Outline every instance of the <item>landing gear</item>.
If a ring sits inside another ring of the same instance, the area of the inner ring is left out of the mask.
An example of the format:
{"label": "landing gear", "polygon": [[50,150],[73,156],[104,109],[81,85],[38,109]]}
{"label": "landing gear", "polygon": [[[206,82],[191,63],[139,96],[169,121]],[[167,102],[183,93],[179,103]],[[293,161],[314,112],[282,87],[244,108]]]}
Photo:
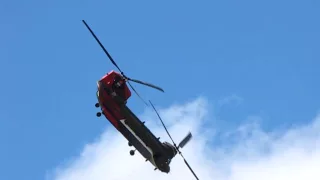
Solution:
{"label": "landing gear", "polygon": [[130,154],[132,157],[135,153],[135,150],[130,150]]}
{"label": "landing gear", "polygon": [[133,145],[129,142],[128,141],[128,146],[132,146]]}
{"label": "landing gear", "polygon": [[[101,112],[97,112],[96,116],[99,117],[103,114]],[[99,103],[96,103],[95,106],[97,108],[100,106]]]}

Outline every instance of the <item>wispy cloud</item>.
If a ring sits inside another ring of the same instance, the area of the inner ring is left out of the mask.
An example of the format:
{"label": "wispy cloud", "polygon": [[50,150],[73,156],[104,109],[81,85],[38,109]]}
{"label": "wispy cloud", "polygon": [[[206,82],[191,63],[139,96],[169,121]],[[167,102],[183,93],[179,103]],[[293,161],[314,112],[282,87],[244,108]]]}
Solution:
{"label": "wispy cloud", "polygon": [[[258,123],[251,123],[243,125],[237,129],[226,132],[229,136],[219,136],[225,143],[213,144],[208,142],[214,140],[219,137],[214,133],[219,127],[210,127],[210,122],[211,118],[208,114],[209,110],[207,100],[200,98],[185,104],[167,108],[160,111],[165,123],[169,125],[169,130],[176,141],[180,141],[187,132],[191,130],[194,136],[190,142],[183,150],[184,155],[187,159],[201,180],[279,180],[320,180],[320,116],[316,117],[311,123],[304,126],[280,132],[265,132],[260,128]],[[55,170],[54,176],[49,179],[58,180],[128,180],[126,179],[139,180],[175,180],[179,179],[190,180],[194,179],[181,158],[177,156],[172,162],[170,174],[165,174],[158,171],[154,171],[150,163],[145,161],[137,152],[135,156],[128,155],[130,148],[124,138],[110,126],[101,136],[97,141],[84,147],[83,152],[75,159],[68,164],[60,167]],[[164,130],[160,125],[158,120],[153,112],[149,111],[140,116],[155,134],[165,140],[169,140]],[[229,144],[232,140],[233,144]]]}
{"label": "wispy cloud", "polygon": [[232,95],[225,97],[219,100],[218,103],[219,106],[224,106],[229,104],[233,104],[238,105],[242,103],[244,99],[241,97],[235,94],[232,94]]}

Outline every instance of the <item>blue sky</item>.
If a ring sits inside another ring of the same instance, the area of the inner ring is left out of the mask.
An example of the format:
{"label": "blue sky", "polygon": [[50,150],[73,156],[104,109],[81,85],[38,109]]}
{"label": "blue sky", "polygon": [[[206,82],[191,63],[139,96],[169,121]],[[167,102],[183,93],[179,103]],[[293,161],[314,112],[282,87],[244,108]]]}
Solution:
{"label": "blue sky", "polygon": [[[0,79],[3,85],[0,91],[0,138],[3,145],[0,149],[0,179],[43,179],[46,172],[81,152],[84,145],[98,137],[110,123],[95,117],[95,101],[96,81],[111,69],[115,69],[80,20],[85,19],[120,66],[128,76],[157,84],[165,89],[165,94],[137,85],[135,87],[145,99],[150,99],[161,107],[167,107],[175,103],[183,103],[201,96],[206,97],[212,106],[216,126],[223,131],[239,125],[249,116],[255,115],[262,118],[262,126],[266,131],[309,123],[319,110],[320,88],[317,80],[320,75],[319,69],[320,27],[318,21],[320,5],[318,1],[307,0],[303,1],[272,0],[267,2],[246,1],[202,1],[197,3],[190,1],[163,1],[159,2],[139,1],[130,2],[88,1],[69,2],[60,0],[50,2],[33,0],[26,2],[13,0],[0,2],[1,34],[0,49]],[[128,105],[138,114],[142,114],[145,105],[134,95]],[[226,106],[219,105],[220,101],[230,96],[238,97],[239,103]]]}

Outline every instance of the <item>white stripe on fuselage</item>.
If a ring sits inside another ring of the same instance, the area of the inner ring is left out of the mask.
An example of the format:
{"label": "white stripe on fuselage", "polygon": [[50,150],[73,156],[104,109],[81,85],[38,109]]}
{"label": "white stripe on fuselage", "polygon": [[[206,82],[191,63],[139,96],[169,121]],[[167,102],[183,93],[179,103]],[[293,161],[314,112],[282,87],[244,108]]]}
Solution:
{"label": "white stripe on fuselage", "polygon": [[151,156],[150,162],[156,167],[157,167],[157,166],[154,161],[153,156],[153,151],[147,146],[146,145],[133,131],[126,123],[125,125],[125,119],[121,119],[120,122],[133,134],[138,141],[140,141],[141,144],[150,152]]}

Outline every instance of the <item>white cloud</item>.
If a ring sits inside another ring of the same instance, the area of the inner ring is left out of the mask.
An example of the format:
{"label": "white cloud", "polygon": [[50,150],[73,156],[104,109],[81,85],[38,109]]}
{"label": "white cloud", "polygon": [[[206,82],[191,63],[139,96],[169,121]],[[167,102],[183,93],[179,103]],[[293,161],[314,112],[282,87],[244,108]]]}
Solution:
{"label": "white cloud", "polygon": [[234,104],[238,105],[242,103],[244,101],[243,98],[235,94],[232,94],[232,95],[225,97],[219,100],[218,103],[219,106],[223,106],[234,103]]}
{"label": "white cloud", "polygon": [[[183,105],[176,105],[167,109],[158,110],[164,121],[169,126],[169,130],[177,144],[190,129],[193,134],[193,138],[182,151],[188,161],[201,180],[279,180],[320,180],[320,116],[315,118],[311,123],[304,126],[290,129],[284,132],[271,132],[267,133],[260,129],[258,124],[254,122],[249,123],[229,132],[224,132],[225,136],[216,136],[219,127],[210,127],[210,121],[208,105],[205,99],[201,98]],[[152,166],[149,162],[145,162],[141,155],[137,153],[134,157],[129,155],[130,148],[127,144],[127,142],[114,128],[110,127],[101,136],[96,142],[87,145],[80,156],[58,169],[50,179],[59,180],[125,180],[129,179],[134,180],[176,180],[180,179],[187,180],[191,180],[195,179],[190,172],[179,155],[171,162],[171,173],[165,174],[158,171],[154,171]],[[169,139],[156,116],[154,112],[148,110],[145,114],[140,116],[155,134],[168,141]],[[207,142],[219,138],[224,143],[211,145]],[[233,144],[227,143],[232,141]]]}

